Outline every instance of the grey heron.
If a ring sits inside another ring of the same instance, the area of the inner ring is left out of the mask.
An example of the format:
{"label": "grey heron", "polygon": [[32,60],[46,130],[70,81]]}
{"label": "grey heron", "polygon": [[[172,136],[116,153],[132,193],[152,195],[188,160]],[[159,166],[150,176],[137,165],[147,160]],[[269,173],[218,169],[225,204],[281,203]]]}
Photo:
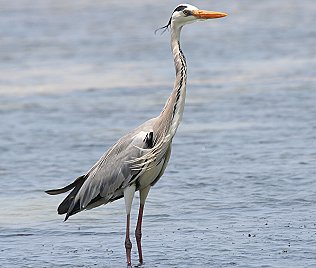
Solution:
{"label": "grey heron", "polygon": [[226,13],[201,10],[194,6],[187,4],[181,4],[175,8],[167,25],[160,29],[170,29],[171,39],[171,49],[174,61],[176,76],[172,92],[159,116],[147,121],[118,140],[87,172],[65,187],[46,191],[50,196],[71,191],[58,207],[58,214],[66,214],[65,221],[71,216],[83,210],[91,209],[124,197],[126,210],[126,232],[125,243],[127,266],[131,266],[131,252],[132,244],[130,240],[130,212],[135,191],[139,191],[140,199],[139,212],[135,232],[140,266],[143,262],[141,243],[141,230],[144,206],[149,190],[160,178],[163,174],[169,161],[172,141],[182,118],[185,103],[187,72],[186,60],[180,46],[180,33],[183,26],[196,21],[225,17]]}

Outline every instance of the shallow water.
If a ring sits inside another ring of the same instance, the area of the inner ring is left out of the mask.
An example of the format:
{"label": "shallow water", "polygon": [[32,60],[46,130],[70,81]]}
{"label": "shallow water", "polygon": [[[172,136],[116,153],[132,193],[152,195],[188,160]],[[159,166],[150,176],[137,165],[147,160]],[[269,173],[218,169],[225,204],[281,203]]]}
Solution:
{"label": "shallow water", "polygon": [[[315,22],[316,6],[313,1],[265,1],[258,3],[248,0],[238,2],[222,1],[208,3],[196,1],[197,6],[230,13],[228,18],[186,26],[183,32],[182,48],[187,58],[189,68],[188,93],[183,121],[174,140],[172,156],[165,175],[151,191],[146,205],[143,232],[144,267],[316,267],[316,186],[315,175],[316,153],[316,101]],[[173,66],[169,50],[168,35],[154,35],[153,31],[165,23],[176,2],[120,1],[23,1],[0,2],[0,198],[2,210],[0,221],[0,267],[125,267],[124,241],[125,211],[123,200],[74,216],[65,223],[55,210],[62,197],[44,195],[44,190],[65,185],[88,169],[110,145],[128,130],[159,113],[170,93],[173,81]],[[133,227],[136,220],[138,201],[136,197],[132,213]],[[137,263],[136,245],[133,237],[133,261]]]}

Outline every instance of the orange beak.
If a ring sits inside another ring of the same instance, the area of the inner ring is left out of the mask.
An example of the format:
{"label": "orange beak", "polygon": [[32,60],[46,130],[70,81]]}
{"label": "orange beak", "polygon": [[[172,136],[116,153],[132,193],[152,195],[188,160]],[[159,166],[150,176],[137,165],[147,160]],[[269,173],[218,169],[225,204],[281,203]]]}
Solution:
{"label": "orange beak", "polygon": [[219,18],[227,16],[227,14],[226,13],[210,11],[202,10],[194,10],[193,12],[192,10],[192,15],[199,19],[212,19]]}

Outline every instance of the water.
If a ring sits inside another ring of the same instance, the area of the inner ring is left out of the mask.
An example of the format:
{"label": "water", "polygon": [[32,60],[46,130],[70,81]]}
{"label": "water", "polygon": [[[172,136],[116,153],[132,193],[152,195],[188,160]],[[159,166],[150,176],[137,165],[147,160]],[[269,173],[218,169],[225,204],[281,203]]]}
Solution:
{"label": "water", "polygon": [[[183,121],[174,140],[172,157],[165,175],[151,191],[146,205],[143,232],[144,267],[316,267],[316,188],[315,175],[316,153],[315,23],[316,6],[313,1],[263,1],[259,3],[248,0],[238,2],[220,1],[210,3],[195,1],[196,5],[202,8],[228,12],[227,18],[187,26],[183,32],[182,44],[189,66],[188,94]],[[64,185],[87,170],[109,146],[128,130],[159,113],[172,88],[174,70],[169,50],[168,35],[154,35],[153,31],[167,22],[170,12],[178,3],[174,1],[97,1],[0,1],[0,124],[0,202],[1,206],[0,231],[0,267],[125,267],[124,239],[125,211],[123,200],[75,216],[65,223],[55,210],[62,197],[45,195],[43,190]],[[132,212],[132,228],[135,227],[138,203],[137,195]],[[133,261],[137,263],[136,245],[133,237]]]}

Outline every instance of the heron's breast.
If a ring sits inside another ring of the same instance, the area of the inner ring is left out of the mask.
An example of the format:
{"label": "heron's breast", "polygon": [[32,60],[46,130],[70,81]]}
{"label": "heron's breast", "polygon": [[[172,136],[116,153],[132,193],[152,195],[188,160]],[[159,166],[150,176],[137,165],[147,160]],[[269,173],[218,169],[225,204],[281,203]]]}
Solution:
{"label": "heron's breast", "polygon": [[153,183],[159,175],[163,167],[165,160],[164,158],[163,160],[154,167],[147,170],[139,177],[138,181],[139,185],[139,189],[142,189]]}

